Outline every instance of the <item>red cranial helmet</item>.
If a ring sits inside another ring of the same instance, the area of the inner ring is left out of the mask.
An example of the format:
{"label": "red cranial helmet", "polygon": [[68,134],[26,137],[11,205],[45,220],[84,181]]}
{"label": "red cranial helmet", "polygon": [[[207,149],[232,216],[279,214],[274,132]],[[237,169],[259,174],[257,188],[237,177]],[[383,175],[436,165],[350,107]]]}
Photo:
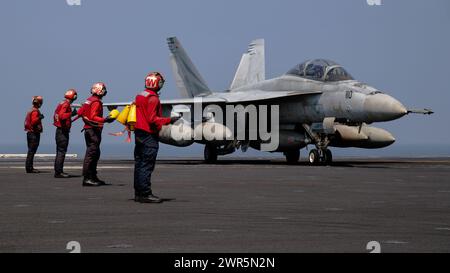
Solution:
{"label": "red cranial helmet", "polygon": [[165,81],[163,76],[158,72],[150,72],[145,79],[145,86],[146,88],[151,90],[157,92],[163,87]]}
{"label": "red cranial helmet", "polygon": [[77,93],[74,89],[71,89],[67,90],[64,97],[69,100],[74,101],[77,99]]}
{"label": "red cranial helmet", "polygon": [[105,96],[107,94],[106,85],[102,82],[98,82],[93,85],[91,89],[91,94],[99,96]]}
{"label": "red cranial helmet", "polygon": [[34,105],[38,107],[40,107],[43,103],[43,97],[41,96],[33,96],[32,103]]}

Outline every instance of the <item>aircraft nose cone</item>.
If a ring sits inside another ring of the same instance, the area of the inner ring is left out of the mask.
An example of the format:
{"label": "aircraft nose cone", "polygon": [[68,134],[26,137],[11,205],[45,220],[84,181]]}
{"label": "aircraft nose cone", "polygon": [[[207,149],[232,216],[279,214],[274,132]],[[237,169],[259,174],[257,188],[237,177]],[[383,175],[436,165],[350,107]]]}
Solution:
{"label": "aircraft nose cone", "polygon": [[388,95],[384,94],[375,94],[373,95],[368,95],[365,101],[364,106],[365,111],[369,120],[373,122],[382,121],[388,121],[392,120],[397,119],[407,114],[407,110],[399,101],[392,97]]}

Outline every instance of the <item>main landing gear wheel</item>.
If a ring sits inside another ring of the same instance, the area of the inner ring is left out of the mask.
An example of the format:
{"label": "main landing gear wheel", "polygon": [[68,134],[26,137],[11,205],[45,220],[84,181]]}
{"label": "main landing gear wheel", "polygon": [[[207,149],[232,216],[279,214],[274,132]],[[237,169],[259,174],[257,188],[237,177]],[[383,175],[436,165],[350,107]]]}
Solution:
{"label": "main landing gear wheel", "polygon": [[294,150],[296,151],[289,151],[284,153],[286,160],[288,164],[294,164],[298,163],[298,162],[300,158],[300,151],[298,150]]}
{"label": "main landing gear wheel", "polygon": [[325,164],[330,165],[332,164],[333,157],[332,156],[332,152],[328,149],[326,149],[324,155],[325,156],[324,160],[325,158],[324,162]]}
{"label": "main landing gear wheel", "polygon": [[204,150],[204,158],[205,162],[210,164],[218,162],[217,161],[218,155],[217,151],[217,147],[213,145],[206,144]]}
{"label": "main landing gear wheel", "polygon": [[312,149],[309,154],[308,160],[309,158],[309,163],[312,165],[318,165],[320,162],[320,157],[319,153],[317,149]]}
{"label": "main landing gear wheel", "polygon": [[332,163],[333,158],[332,156],[332,152],[328,149],[323,150],[320,152],[316,149],[312,149],[309,154],[309,163],[312,165],[321,165],[319,164],[327,165],[331,165]]}

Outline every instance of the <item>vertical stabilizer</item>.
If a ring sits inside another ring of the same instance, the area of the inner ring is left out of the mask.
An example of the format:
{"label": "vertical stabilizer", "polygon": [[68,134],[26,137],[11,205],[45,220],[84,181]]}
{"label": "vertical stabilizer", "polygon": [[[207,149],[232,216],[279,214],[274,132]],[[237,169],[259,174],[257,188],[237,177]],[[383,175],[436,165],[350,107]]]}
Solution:
{"label": "vertical stabilizer", "polygon": [[264,39],[258,39],[253,41],[249,44],[248,51],[244,53],[242,57],[238,68],[235,75],[232,83],[229,90],[231,90],[247,85],[256,83],[265,80],[265,56]]}
{"label": "vertical stabilizer", "polygon": [[176,84],[182,96],[186,98],[211,94],[211,92],[205,81],[200,74],[185,51],[176,37],[167,38],[168,45],[171,53],[170,56],[170,60],[173,72],[175,78]]}

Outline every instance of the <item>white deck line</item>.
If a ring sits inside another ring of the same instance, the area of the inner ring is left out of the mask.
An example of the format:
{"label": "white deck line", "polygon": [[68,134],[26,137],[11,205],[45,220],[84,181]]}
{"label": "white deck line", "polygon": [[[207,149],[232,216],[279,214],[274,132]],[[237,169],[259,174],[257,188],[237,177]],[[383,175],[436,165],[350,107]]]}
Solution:
{"label": "white deck line", "polygon": [[[12,158],[10,159],[19,158],[26,158],[27,156],[27,154],[0,154],[0,158]],[[56,156],[56,154],[35,154],[35,158],[55,158]],[[76,154],[66,154],[66,158],[76,158],[79,156]]]}

